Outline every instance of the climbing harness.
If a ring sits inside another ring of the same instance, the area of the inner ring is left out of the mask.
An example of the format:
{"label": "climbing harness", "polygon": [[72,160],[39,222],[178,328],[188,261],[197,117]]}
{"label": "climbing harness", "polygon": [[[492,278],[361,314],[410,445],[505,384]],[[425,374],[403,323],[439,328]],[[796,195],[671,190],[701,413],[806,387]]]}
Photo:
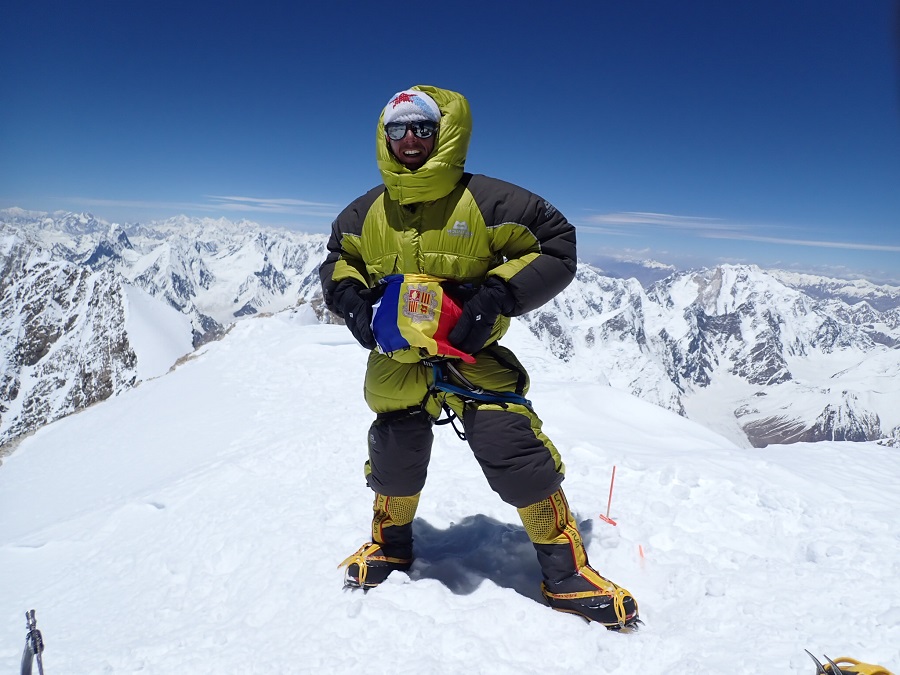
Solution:
{"label": "climbing harness", "polygon": [[[531,401],[518,392],[499,392],[478,387],[462,374],[450,358],[423,359],[422,363],[432,368],[432,383],[426,395],[426,399],[430,396],[437,398],[440,392],[457,396],[466,404],[473,403],[491,403],[500,405],[504,407],[510,404],[520,405],[531,408]],[[441,425],[450,424],[457,435],[461,440],[466,440],[465,430],[457,427],[456,422],[458,416],[444,400],[438,400],[448,418],[436,420],[435,425]]]}

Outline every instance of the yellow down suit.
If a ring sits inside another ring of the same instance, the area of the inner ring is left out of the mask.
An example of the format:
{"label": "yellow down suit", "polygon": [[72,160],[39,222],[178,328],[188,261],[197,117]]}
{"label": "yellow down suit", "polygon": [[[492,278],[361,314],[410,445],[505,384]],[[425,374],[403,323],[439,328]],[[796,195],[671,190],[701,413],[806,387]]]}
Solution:
{"label": "yellow down suit", "polygon": [[[470,105],[461,94],[432,87],[421,86],[439,105],[442,115],[434,150],[423,167],[413,172],[403,167],[389,151],[380,118],[376,133],[377,159],[384,183],[353,201],[334,221],[326,259],[319,269],[326,305],[334,312],[333,293],[338,283],[349,277],[372,289],[387,275],[431,275],[454,285],[477,286],[493,275],[505,281],[516,300],[512,317],[538,308],[566,287],[574,277],[576,266],[575,228],[546,200],[513,184],[463,171],[471,132]],[[416,497],[424,485],[433,439],[432,428],[445,402],[461,419],[471,448],[492,488],[507,502],[521,509],[547,498],[558,489],[565,471],[557,450],[541,430],[541,421],[528,405],[469,402],[455,395],[430,391],[433,375],[420,350],[411,349],[386,355],[375,350],[369,356],[364,388],[366,401],[377,416],[369,432],[369,456],[365,471],[368,484],[380,497]],[[498,317],[487,345],[475,355],[475,363],[453,362],[463,376],[477,386],[496,391],[527,393],[528,375],[512,352],[496,343],[509,327],[509,316]],[[411,523],[416,504],[408,500],[406,511],[394,525]]]}

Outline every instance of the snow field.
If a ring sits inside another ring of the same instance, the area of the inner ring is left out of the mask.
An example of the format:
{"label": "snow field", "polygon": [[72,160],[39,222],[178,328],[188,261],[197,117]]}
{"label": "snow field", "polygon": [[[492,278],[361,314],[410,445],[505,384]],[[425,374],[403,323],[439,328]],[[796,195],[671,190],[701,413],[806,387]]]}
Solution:
{"label": "snow field", "polygon": [[[847,655],[898,670],[900,661],[900,538],[897,451],[871,444],[821,443],[753,450],[740,448],[709,430],[608,387],[555,381],[547,364],[528,360],[537,351],[525,332],[512,330],[508,342],[533,373],[531,397],[569,468],[564,486],[596,568],[636,594],[646,626],[634,635],[616,635],[539,603],[539,568],[514,509],[491,492],[468,448],[447,428],[438,428],[427,485],[415,523],[417,560],[409,575],[397,574],[369,594],[342,591],[338,563],[367,540],[372,498],[361,474],[370,415],[361,397],[366,355],[343,327],[318,325],[302,310],[239,323],[222,341],[207,345],[173,372],[36,432],[0,468],[0,671],[15,672],[22,652],[25,610],[34,608],[47,645],[47,673],[353,673],[372,667],[404,673],[507,673],[596,671],[610,673],[812,673],[807,654]],[[603,522],[613,464],[617,469],[611,512],[616,528]]]}

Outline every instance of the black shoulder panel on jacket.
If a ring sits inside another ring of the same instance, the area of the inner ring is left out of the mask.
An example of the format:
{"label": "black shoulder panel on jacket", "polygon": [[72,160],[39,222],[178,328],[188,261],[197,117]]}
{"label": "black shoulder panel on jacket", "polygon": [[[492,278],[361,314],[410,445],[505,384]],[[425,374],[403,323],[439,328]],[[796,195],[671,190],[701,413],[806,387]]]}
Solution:
{"label": "black shoulder panel on jacket", "polygon": [[507,223],[514,223],[527,227],[534,236],[540,248],[540,254],[508,281],[517,301],[513,316],[519,315],[535,309],[550,300],[567,286],[574,278],[577,261],[575,229],[558,210],[543,198],[523,188],[501,180],[481,175],[466,174],[463,180],[476,202],[489,228]]}
{"label": "black shoulder panel on jacket", "polygon": [[341,242],[345,234],[360,236],[365,218],[369,210],[378,197],[386,190],[383,184],[372,189],[356,199],[345,208],[332,223],[332,231],[327,245],[328,253],[325,260],[320,264],[319,271],[320,281],[322,285],[324,299],[327,307],[332,309],[332,295],[336,283],[331,280],[335,265],[342,253]]}

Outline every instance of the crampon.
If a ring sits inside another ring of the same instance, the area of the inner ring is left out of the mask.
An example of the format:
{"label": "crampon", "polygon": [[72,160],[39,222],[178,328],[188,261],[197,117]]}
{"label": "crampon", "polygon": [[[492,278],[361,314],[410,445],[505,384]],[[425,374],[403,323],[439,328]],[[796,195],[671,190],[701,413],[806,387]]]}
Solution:
{"label": "crampon", "polygon": [[816,665],[816,675],[894,675],[882,666],[864,663],[852,658],[842,656],[834,660],[824,655],[824,657],[828,664],[824,665],[811,653],[807,650],[805,650]]}
{"label": "crampon", "polygon": [[361,589],[367,591],[381,584],[392,571],[409,571],[413,560],[386,556],[382,550],[379,544],[370,542],[364,545],[355,553],[343,561],[338,567],[346,567],[344,579],[344,587],[348,589]]}

